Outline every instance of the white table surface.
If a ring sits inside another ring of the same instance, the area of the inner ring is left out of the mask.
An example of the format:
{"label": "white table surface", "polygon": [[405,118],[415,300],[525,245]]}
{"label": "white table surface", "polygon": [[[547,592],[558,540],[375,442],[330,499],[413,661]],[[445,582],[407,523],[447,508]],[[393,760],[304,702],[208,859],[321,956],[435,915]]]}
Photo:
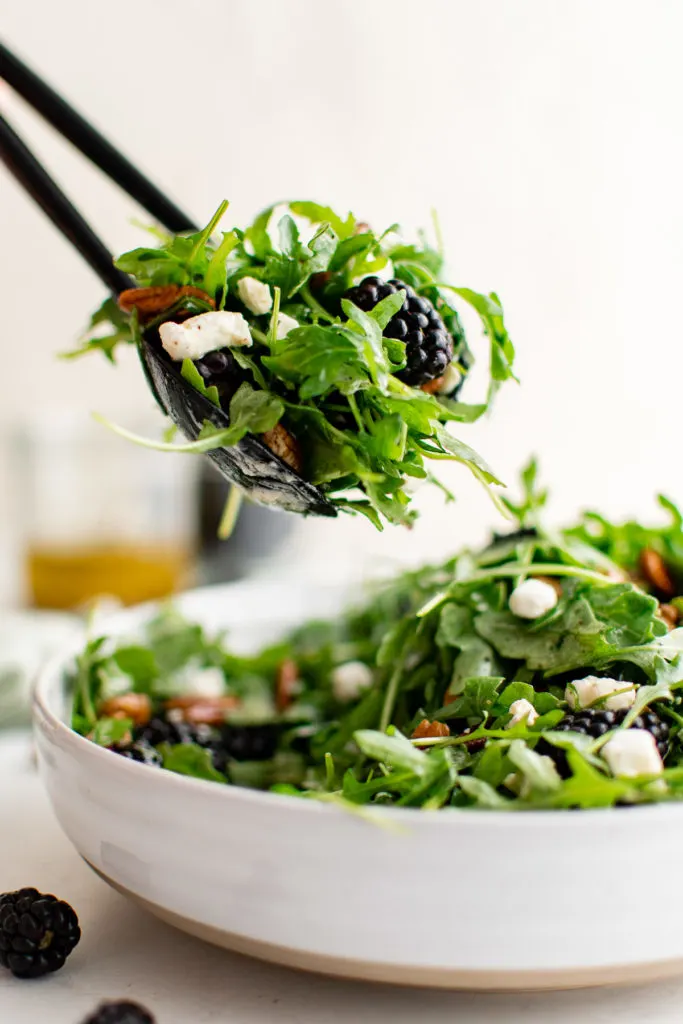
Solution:
{"label": "white table surface", "polygon": [[81,919],[83,938],[64,969],[56,975],[34,982],[16,980],[0,968],[0,1023],[5,1024],[78,1024],[102,998],[125,998],[139,1001],[155,1013],[157,1024],[349,1024],[431,1024],[435,1022],[537,1024],[680,1022],[683,1018],[683,980],[627,989],[601,989],[537,995],[494,995],[425,991],[337,981],[267,965],[211,947],[170,928],[115,894],[82,862],[61,833],[31,764],[26,737],[18,734],[0,737],[0,892],[31,885],[72,902]]}

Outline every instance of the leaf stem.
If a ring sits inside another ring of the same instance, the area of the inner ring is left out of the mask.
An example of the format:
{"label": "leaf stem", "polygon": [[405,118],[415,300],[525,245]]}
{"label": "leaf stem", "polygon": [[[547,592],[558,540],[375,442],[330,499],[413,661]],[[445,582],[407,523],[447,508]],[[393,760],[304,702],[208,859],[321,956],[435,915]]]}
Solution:
{"label": "leaf stem", "polygon": [[319,319],[323,319],[330,323],[336,323],[337,319],[330,314],[314,297],[311,292],[308,284],[304,284],[301,288],[299,293],[311,310]]}
{"label": "leaf stem", "polygon": [[272,313],[269,332],[268,343],[272,350],[277,340],[277,331],[281,297],[281,289],[276,285],[273,290],[274,292]]}
{"label": "leaf stem", "polygon": [[224,507],[217,533],[220,540],[226,540],[230,538],[233,532],[237,522],[243,501],[243,493],[240,488],[233,484],[230,488],[229,494]]}
{"label": "leaf stem", "polygon": [[360,433],[365,433],[366,429],[354,394],[349,393],[347,397],[348,402]]}

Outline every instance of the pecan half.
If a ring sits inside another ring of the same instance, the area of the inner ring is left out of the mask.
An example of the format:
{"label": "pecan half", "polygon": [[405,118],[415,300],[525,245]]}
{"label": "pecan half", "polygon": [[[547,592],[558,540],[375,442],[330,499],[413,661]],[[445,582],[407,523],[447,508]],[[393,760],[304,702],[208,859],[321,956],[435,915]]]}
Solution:
{"label": "pecan half", "polygon": [[284,659],[279,666],[276,675],[276,683],[275,698],[276,708],[278,712],[282,712],[289,707],[298,689],[299,679],[299,672],[298,665],[291,659]]}
{"label": "pecan half", "polygon": [[443,375],[433,379],[421,385],[419,388],[428,394],[433,394],[437,393],[444,379]]}
{"label": "pecan half", "polygon": [[171,306],[181,298],[185,296],[190,296],[201,299],[215,309],[215,302],[208,294],[201,289],[190,286],[169,285],[165,286],[127,289],[121,293],[118,298],[119,307],[125,312],[130,313],[135,308],[142,319],[148,319],[155,316]]}
{"label": "pecan half", "polygon": [[680,619],[680,613],[676,606],[666,603],[659,603],[658,613],[659,617],[664,620],[669,630],[674,629],[677,625]]}
{"label": "pecan half", "polygon": [[421,739],[442,737],[446,737],[450,735],[450,730],[447,724],[445,723],[423,719],[414,730],[412,734],[412,739]]}
{"label": "pecan half", "polygon": [[236,708],[240,703],[238,698],[232,695],[227,695],[216,697],[209,697],[198,695],[188,695],[170,699],[163,704],[167,710],[176,712],[181,720],[191,724],[222,725],[225,721],[228,713]]}
{"label": "pecan half", "polygon": [[665,598],[670,598],[676,595],[676,586],[661,555],[653,549],[645,548],[640,552],[639,564],[640,570],[648,584]]}
{"label": "pecan half", "polygon": [[102,703],[99,708],[99,713],[104,716],[118,718],[130,718],[136,726],[142,726],[147,724],[151,718],[152,708],[150,698],[145,694],[129,692],[111,698]]}
{"label": "pecan half", "polygon": [[321,271],[312,275],[309,280],[310,287],[315,291],[322,289],[332,277],[332,273],[325,271]]}
{"label": "pecan half", "polygon": [[261,439],[273,453],[298,473],[301,473],[303,463],[300,445],[296,439],[288,430],[278,423],[270,430],[260,435]]}

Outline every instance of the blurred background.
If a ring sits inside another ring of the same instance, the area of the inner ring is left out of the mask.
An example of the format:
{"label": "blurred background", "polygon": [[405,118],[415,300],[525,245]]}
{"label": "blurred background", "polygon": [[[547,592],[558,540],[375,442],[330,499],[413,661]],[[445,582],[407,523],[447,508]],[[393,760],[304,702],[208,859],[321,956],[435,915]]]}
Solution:
{"label": "blurred background", "polygon": [[[518,356],[520,384],[504,388],[491,418],[460,431],[511,485],[531,451],[537,453],[553,498],[550,516],[564,520],[582,506],[598,506],[609,514],[655,516],[653,496],[660,489],[683,501],[677,454],[683,362],[676,303],[683,266],[683,149],[679,113],[683,76],[679,53],[683,8],[677,0],[482,0],[372,0],[206,0],[195,7],[175,0],[120,0],[115,6],[65,0],[55,5],[7,4],[3,12],[3,38],[203,224],[224,196],[238,225],[276,198],[315,198],[381,227],[399,219],[409,232],[429,223],[431,206],[440,212],[453,281],[501,296]],[[248,507],[233,539],[221,547],[213,538],[223,496],[220,484],[193,458],[137,451],[88,420],[93,409],[133,429],[160,429],[134,353],[124,353],[115,369],[97,354],[76,362],[59,361],[57,354],[72,347],[103,294],[103,287],[0,167],[2,318],[0,392],[0,607],[71,608],[99,589],[136,601],[191,583],[252,573],[338,576],[382,572],[395,564],[436,558],[502,524],[487,498],[462,468],[440,465],[439,472],[460,499],[452,506],[428,489],[417,496],[423,517],[411,533],[393,528],[380,535],[364,520],[309,521]],[[12,95],[0,86],[0,104],[116,253],[141,243],[140,211]]]}

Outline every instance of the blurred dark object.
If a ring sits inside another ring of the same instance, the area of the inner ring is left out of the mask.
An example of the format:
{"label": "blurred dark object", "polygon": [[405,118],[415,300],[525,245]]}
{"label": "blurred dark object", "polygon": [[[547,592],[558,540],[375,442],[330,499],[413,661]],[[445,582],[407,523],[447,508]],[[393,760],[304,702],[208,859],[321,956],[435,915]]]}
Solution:
{"label": "blurred dark object", "polygon": [[261,564],[279,550],[293,530],[296,520],[293,515],[244,500],[233,532],[228,540],[219,540],[218,529],[231,486],[207,459],[203,459],[198,484],[199,551],[198,556],[198,577],[201,584],[221,583],[250,575]]}

